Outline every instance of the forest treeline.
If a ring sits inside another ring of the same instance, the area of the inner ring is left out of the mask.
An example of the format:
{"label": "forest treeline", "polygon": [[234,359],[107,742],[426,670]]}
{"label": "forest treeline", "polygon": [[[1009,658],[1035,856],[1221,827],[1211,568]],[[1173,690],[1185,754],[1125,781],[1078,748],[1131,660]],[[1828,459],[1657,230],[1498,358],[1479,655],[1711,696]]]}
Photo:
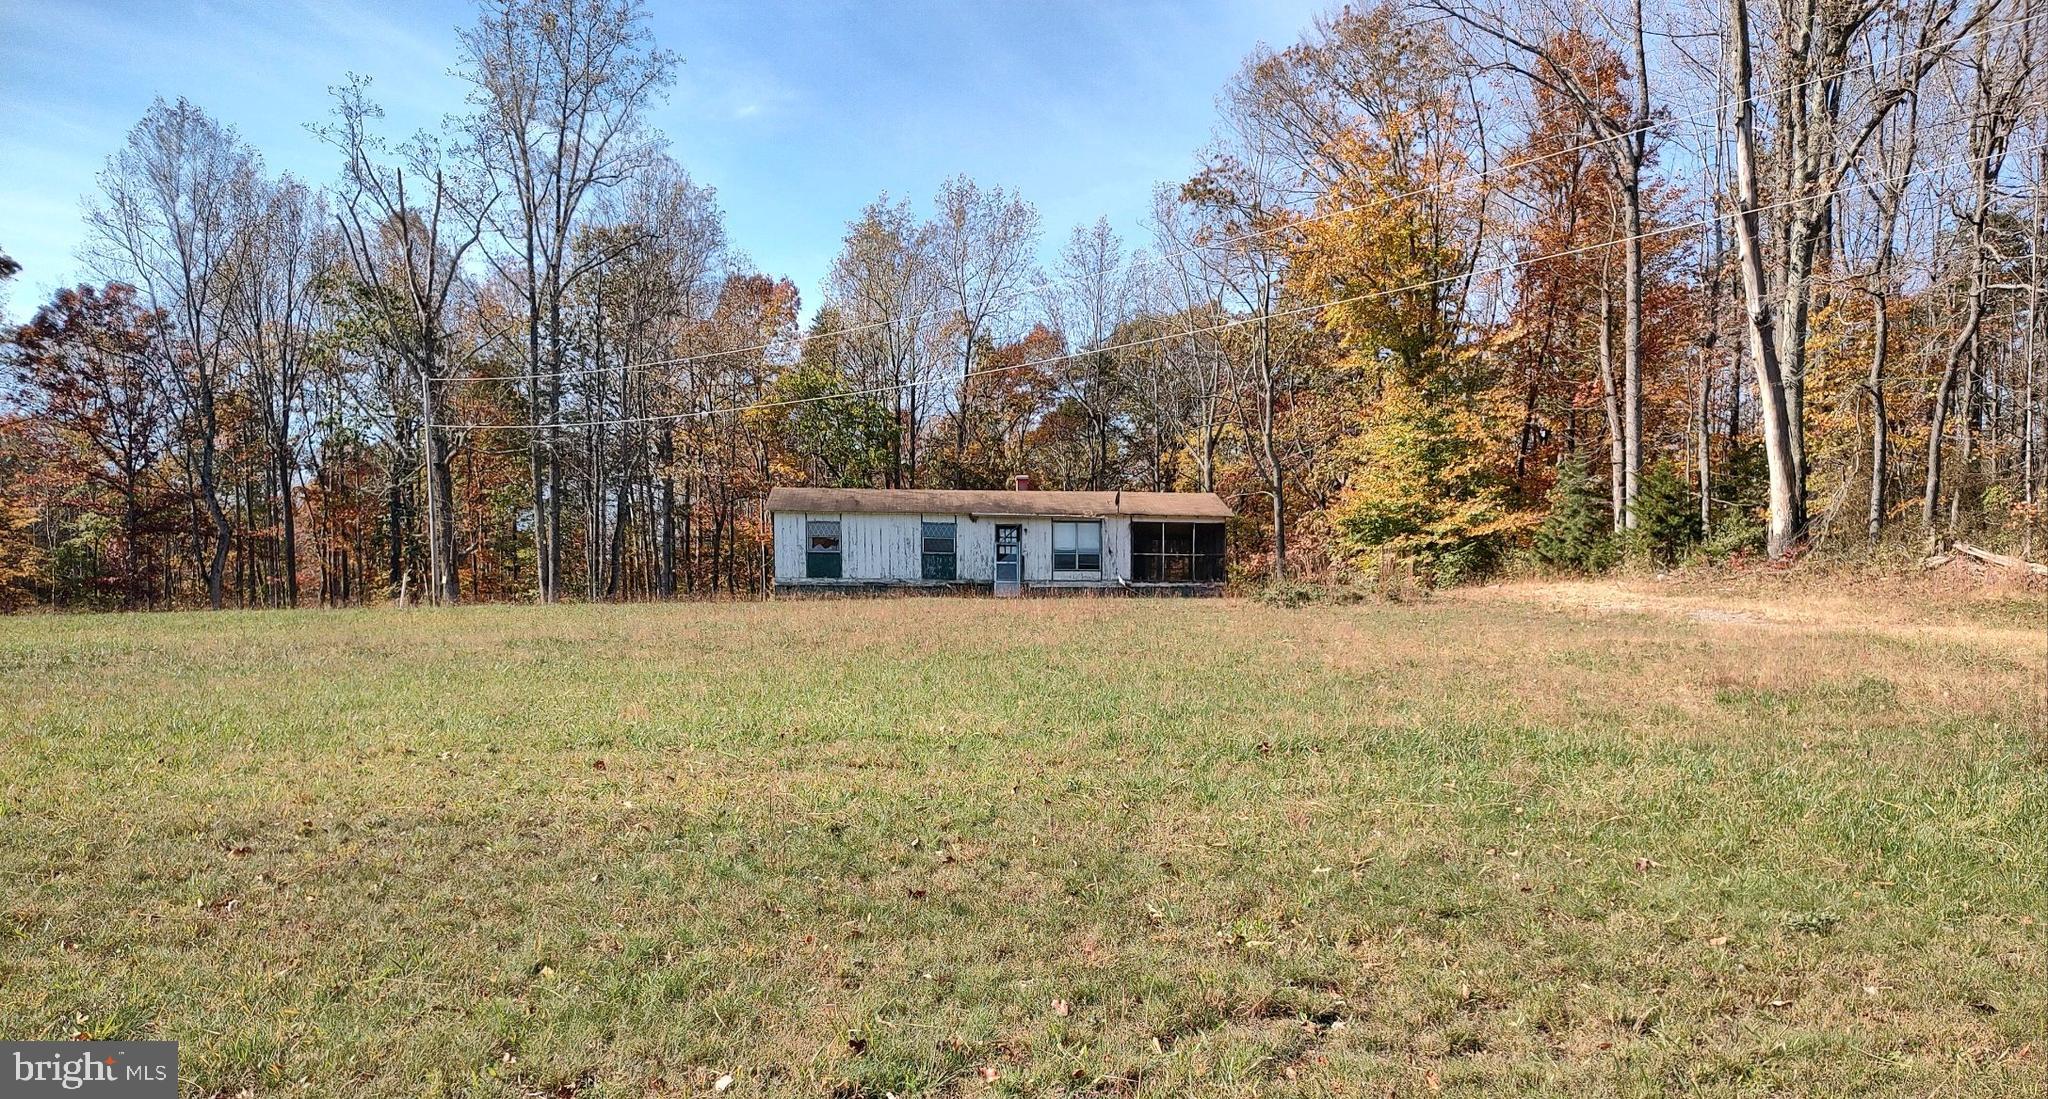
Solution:
{"label": "forest treeline", "polygon": [[1593,571],[1622,560],[1918,550],[1960,538],[2030,556],[2042,540],[2042,250],[2048,246],[2048,110],[2041,41],[2048,0],[1712,0],[1708,3],[1392,0],[1330,12],[1284,49],[1254,48],[1226,88],[1191,177],[1157,184],[1147,225],[1129,240],[1104,220],[1059,233],[1021,194],[961,175],[916,198],[884,195],[852,216],[815,308],[727,239],[715,190],[674,159],[650,119],[679,74],[636,0],[486,0],[459,39],[467,101],[433,133],[387,134],[369,80],[347,76],[315,130],[334,151],[330,179],[275,174],[233,127],[186,100],[157,101],[112,154],[84,206],[86,279],[9,327],[0,379],[0,604],[79,607],[658,598],[762,589],[765,493],[780,484],[996,488],[1022,472],[1048,488],[1213,489],[1237,506],[1233,568],[1245,577],[1322,575],[1399,558],[1441,583],[1481,576],[1519,561]]}

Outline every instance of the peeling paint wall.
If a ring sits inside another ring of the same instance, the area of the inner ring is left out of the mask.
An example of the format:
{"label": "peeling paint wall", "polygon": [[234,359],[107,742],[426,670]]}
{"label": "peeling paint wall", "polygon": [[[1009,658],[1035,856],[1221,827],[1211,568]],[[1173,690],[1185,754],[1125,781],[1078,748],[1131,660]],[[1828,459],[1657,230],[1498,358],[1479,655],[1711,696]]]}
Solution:
{"label": "peeling paint wall", "polygon": [[956,523],[956,580],[965,583],[993,583],[995,532],[997,525],[1014,524],[1022,527],[1023,575],[1027,583],[1113,586],[1129,575],[1129,519],[1118,515],[1101,518],[1103,567],[1100,573],[1054,573],[1052,552],[1054,519],[1038,517],[1017,518],[938,514],[878,514],[777,512],[773,517],[775,578],[778,583],[800,584],[806,581],[805,522],[809,519],[839,520],[843,553],[841,582],[922,583],[922,524],[927,521]]}

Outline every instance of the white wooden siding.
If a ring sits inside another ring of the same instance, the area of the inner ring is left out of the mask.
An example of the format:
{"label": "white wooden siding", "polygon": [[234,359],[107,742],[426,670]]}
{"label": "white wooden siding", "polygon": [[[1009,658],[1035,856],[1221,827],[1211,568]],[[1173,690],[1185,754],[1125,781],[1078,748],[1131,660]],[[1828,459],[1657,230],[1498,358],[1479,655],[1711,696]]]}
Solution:
{"label": "white wooden siding", "polygon": [[1118,516],[1102,517],[1102,573],[1053,573],[1052,518],[884,513],[876,514],[776,512],[773,518],[775,581],[798,585],[806,581],[807,519],[830,519],[840,521],[843,582],[919,582],[922,578],[922,522],[952,520],[956,525],[956,580],[963,583],[992,583],[994,574],[995,528],[1014,523],[1022,528],[1023,578],[1027,583],[1084,586],[1114,586],[1129,575],[1129,518]]}
{"label": "white wooden siding", "polygon": [[842,577],[846,580],[914,581],[920,578],[918,548],[919,516],[899,514],[861,514],[845,516],[842,523],[844,553]]}
{"label": "white wooden siding", "polygon": [[994,575],[994,522],[963,516],[954,516],[956,523],[956,577],[960,582],[992,583]]}
{"label": "white wooden siding", "polygon": [[777,512],[772,517],[773,541],[773,572],[776,582],[786,582],[803,578],[805,573],[805,542],[804,533],[805,513]]}

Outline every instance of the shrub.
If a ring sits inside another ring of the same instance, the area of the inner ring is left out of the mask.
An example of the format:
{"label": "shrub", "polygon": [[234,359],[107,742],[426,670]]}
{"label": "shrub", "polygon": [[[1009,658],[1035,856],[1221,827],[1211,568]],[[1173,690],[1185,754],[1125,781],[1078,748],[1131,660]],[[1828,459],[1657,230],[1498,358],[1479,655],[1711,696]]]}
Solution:
{"label": "shrub", "polygon": [[1282,608],[1293,608],[1307,605],[1320,601],[1319,586],[1295,580],[1281,579],[1270,581],[1254,589],[1251,596],[1254,601],[1263,605]]}
{"label": "shrub", "polygon": [[1370,575],[1348,568],[1341,568],[1314,579],[1294,577],[1266,582],[1252,589],[1250,598],[1263,605],[1285,608],[1293,608],[1311,605],[1348,605],[1374,600],[1399,603],[1426,597],[1428,591],[1417,584],[1413,559],[1388,551],[1380,554],[1376,568]]}
{"label": "shrub", "polygon": [[1321,583],[1290,579],[1271,582],[1255,590],[1251,597],[1254,601],[1267,606],[1289,609],[1313,605],[1345,605],[1363,602],[1375,594],[1373,587],[1359,580],[1343,582]]}
{"label": "shrub", "polygon": [[1730,512],[1717,521],[1712,531],[1696,548],[1695,555],[1703,561],[1717,562],[1763,553],[1767,544],[1767,525],[1752,515],[1736,512]]}

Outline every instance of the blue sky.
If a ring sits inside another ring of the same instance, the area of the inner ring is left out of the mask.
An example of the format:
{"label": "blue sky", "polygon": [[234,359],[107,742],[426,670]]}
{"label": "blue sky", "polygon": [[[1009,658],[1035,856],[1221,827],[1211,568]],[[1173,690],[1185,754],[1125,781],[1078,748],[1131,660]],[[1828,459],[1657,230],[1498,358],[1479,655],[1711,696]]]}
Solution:
{"label": "blue sky", "polygon": [[[797,280],[808,313],[848,220],[883,190],[925,204],[942,179],[957,172],[1020,190],[1043,213],[1048,255],[1072,225],[1104,215],[1135,241],[1155,182],[1186,177],[1213,123],[1215,95],[1255,43],[1290,43],[1326,4],[1309,0],[1195,0],[1115,3],[1033,2],[776,3],[703,1],[651,5],[657,41],[685,58],[677,86],[655,119],[695,178],[717,188],[732,242],[765,271]],[[155,96],[185,96],[237,128],[263,152],[270,168],[324,183],[334,172],[335,154],[304,130],[328,112],[327,88],[352,70],[371,76],[395,132],[429,126],[462,107],[463,87],[446,73],[455,63],[455,27],[471,20],[469,3],[444,0],[0,0],[0,246],[27,267],[8,295],[7,314],[19,321],[56,286],[81,280],[79,199],[93,189],[96,171]]]}

